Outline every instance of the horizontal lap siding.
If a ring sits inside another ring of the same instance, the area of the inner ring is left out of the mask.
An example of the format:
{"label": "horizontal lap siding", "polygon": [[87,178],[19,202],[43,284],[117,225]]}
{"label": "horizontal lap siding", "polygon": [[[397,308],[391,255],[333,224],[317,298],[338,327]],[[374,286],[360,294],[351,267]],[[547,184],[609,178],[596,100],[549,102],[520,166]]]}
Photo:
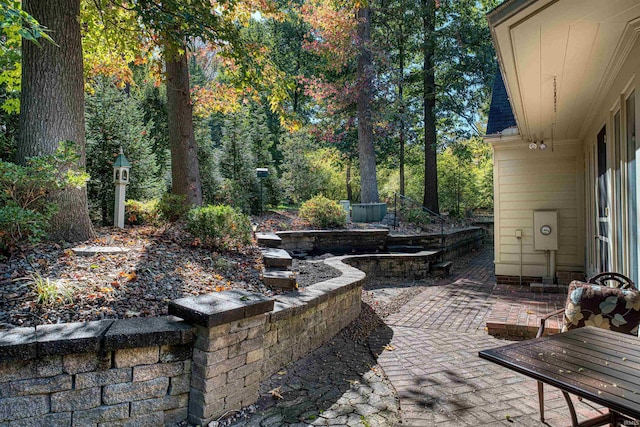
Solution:
{"label": "horizontal lap siding", "polygon": [[552,153],[550,147],[544,152],[529,150],[527,144],[515,140],[511,142],[501,142],[494,144],[495,228],[496,275],[519,275],[520,249],[518,240],[515,235],[517,229],[522,230],[523,274],[530,276],[540,276],[546,274],[547,257],[544,251],[534,251],[533,246],[533,210],[558,210],[559,228],[559,248],[556,258],[558,269],[582,269],[584,256],[584,211],[582,165],[582,147],[578,142],[568,142],[556,143]]}

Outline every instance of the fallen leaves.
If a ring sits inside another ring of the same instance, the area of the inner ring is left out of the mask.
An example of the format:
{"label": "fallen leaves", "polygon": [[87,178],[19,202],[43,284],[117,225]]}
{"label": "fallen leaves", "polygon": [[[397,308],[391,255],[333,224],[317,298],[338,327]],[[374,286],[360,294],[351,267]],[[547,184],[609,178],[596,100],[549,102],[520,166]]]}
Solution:
{"label": "fallen leaves", "polygon": [[275,399],[280,399],[280,400],[284,399],[284,398],[281,393],[281,386],[277,386],[279,387],[273,389],[269,391],[269,394]]}

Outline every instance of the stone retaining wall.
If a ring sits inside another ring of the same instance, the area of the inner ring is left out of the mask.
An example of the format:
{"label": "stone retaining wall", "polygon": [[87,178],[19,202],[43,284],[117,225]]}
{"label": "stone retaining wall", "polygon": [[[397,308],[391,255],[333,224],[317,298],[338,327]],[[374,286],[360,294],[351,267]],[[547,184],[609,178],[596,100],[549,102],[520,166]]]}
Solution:
{"label": "stone retaining wall", "polygon": [[[257,401],[260,381],[328,341],[360,314],[361,294],[365,273],[388,277],[424,277],[438,252],[426,251],[415,254],[383,254],[335,257],[324,261],[342,272],[341,276],[272,299],[239,290],[234,290],[180,299],[169,303],[169,317],[115,320],[43,326],[0,331],[0,427],[41,426],[143,427],[172,426],[184,420],[203,425],[231,410],[246,406]],[[470,239],[451,238],[460,246]]]}
{"label": "stone retaining wall", "polygon": [[172,425],[186,418],[191,378],[191,354],[192,328],[178,319],[164,317],[152,320],[143,319],[107,321],[42,326],[35,328],[21,328],[0,332],[0,427],[29,426],[152,426]]}
{"label": "stone retaining wall", "polygon": [[388,235],[386,243],[387,246],[409,245],[414,246],[422,246],[431,250],[441,250],[443,254],[443,260],[453,260],[458,257],[474,250],[478,249],[482,246],[483,232],[481,228],[477,227],[468,227],[470,228],[458,230],[444,230],[442,234],[438,233],[428,233],[417,235]]}
{"label": "stone retaining wall", "polygon": [[281,231],[276,233],[282,240],[280,247],[290,252],[323,253],[343,254],[352,252],[361,253],[369,252],[373,253],[384,250],[388,232],[387,228],[378,230],[312,230],[290,231]]}
{"label": "stone retaining wall", "polygon": [[173,426],[184,420],[203,425],[231,410],[252,404],[257,400],[260,381],[328,341],[359,315],[364,273],[336,259],[332,265],[342,271],[342,276],[273,299],[239,290],[234,290],[180,299],[170,303],[170,312],[178,316],[52,325],[0,331],[0,427],[41,426],[144,427]]}
{"label": "stone retaining wall", "polygon": [[440,251],[423,251],[413,254],[387,254],[359,255],[346,257],[344,261],[360,270],[365,272],[367,276],[380,277],[410,279],[424,279],[429,275],[431,264],[439,261],[441,255]]}
{"label": "stone retaining wall", "polygon": [[373,253],[386,251],[387,247],[404,245],[421,246],[428,250],[443,250],[445,260],[452,260],[459,256],[481,247],[483,238],[483,230],[479,227],[470,227],[462,230],[446,230],[442,233],[426,233],[419,235],[401,235],[389,234],[389,230],[385,229],[375,230],[316,230],[284,231],[275,233],[282,239],[280,247],[290,252],[315,253],[328,253],[341,254],[353,252],[358,253]]}

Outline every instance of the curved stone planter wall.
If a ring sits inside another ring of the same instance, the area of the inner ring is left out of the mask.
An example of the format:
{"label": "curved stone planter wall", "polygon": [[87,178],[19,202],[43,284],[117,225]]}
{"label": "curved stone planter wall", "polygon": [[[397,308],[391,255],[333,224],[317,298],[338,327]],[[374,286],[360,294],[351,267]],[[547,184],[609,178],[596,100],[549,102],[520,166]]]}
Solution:
{"label": "curved stone planter wall", "polygon": [[257,400],[260,381],[328,341],[360,314],[362,284],[366,274],[338,260],[333,266],[343,272],[342,276],[272,299],[238,290],[227,291],[172,301],[169,311],[181,316],[185,321],[177,317],[148,318],[41,326],[0,331],[0,426],[101,426],[172,426],[184,420],[203,425],[227,411],[251,404]]}
{"label": "curved stone planter wall", "polygon": [[387,229],[379,230],[312,230],[290,231],[283,231],[275,233],[282,239],[280,247],[291,252],[322,253],[328,253],[341,254],[353,252],[362,253],[368,252],[372,253],[384,251],[388,233]]}
{"label": "curved stone planter wall", "polygon": [[378,277],[410,279],[424,279],[429,275],[431,263],[438,262],[440,255],[440,251],[422,251],[414,254],[383,254],[361,255],[348,256],[333,258],[325,260],[325,263],[333,266],[336,260],[343,261],[365,272],[367,276]]}
{"label": "curved stone planter wall", "polygon": [[171,426],[185,419],[202,426],[231,409],[238,409],[257,401],[260,381],[328,341],[358,316],[361,308],[361,292],[366,272],[380,276],[425,277],[437,252],[425,251],[417,254],[382,254],[336,257],[324,261],[342,272],[343,275],[273,299],[239,290],[227,291],[176,300],[170,303],[170,313],[180,317],[147,318],[54,325],[0,331],[0,427],[45,425],[50,426]]}

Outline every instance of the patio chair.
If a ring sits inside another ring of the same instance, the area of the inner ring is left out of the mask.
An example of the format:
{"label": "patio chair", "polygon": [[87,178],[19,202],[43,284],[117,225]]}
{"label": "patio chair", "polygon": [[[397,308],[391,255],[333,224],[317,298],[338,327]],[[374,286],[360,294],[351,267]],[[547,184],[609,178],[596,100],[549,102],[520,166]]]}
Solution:
{"label": "patio chair", "polygon": [[[638,328],[640,324],[640,292],[636,291],[634,281],[619,273],[611,272],[603,272],[592,277],[586,282],[574,281],[570,284],[565,307],[548,314],[540,318],[540,325],[536,337],[540,337],[544,334],[547,320],[555,316],[563,314],[562,332],[585,326],[595,326],[633,335],[638,335]],[[544,391],[542,382],[538,382],[538,394],[540,413],[540,418],[544,423]],[[574,425],[577,425],[577,417],[569,397],[565,394]],[[601,304],[606,301],[604,308]],[[619,321],[621,316],[624,321]],[[625,308],[632,305],[630,309]]]}

